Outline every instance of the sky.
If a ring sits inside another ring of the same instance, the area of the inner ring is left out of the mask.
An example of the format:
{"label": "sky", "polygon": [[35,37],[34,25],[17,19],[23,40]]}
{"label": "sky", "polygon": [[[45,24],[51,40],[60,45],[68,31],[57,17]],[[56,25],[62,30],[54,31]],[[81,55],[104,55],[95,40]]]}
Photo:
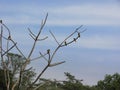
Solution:
{"label": "sky", "polygon": [[[97,84],[97,81],[102,80],[106,74],[113,74],[117,72],[120,73],[120,41],[119,43],[120,35],[120,0],[18,0],[20,1],[14,0],[0,0],[0,18],[9,28],[11,30],[12,36],[17,43],[19,47],[24,52],[26,56],[27,55],[32,45],[33,40],[30,38],[29,33],[27,29],[28,27],[35,33],[37,33],[39,29],[41,21],[45,18],[45,17],[48,12],[48,18],[46,24],[42,33],[42,37],[46,36],[50,36],[49,37],[46,41],[39,42],[35,50],[33,57],[39,55],[39,52],[44,52],[49,48],[53,50],[57,45],[53,38],[51,36],[49,32],[50,29],[55,35],[59,42],[61,42],[65,37],[71,33],[78,27],[83,24],[83,27],[79,30],[81,31],[85,29],[88,29],[83,33],[81,33],[81,38],[75,43],[74,43],[67,47],[61,48],[58,52],[53,60],[53,62],[61,61],[65,61],[67,62],[63,64],[55,67],[50,68],[44,73],[43,77],[53,79],[65,80],[64,72],[69,72],[77,78],[80,79],[84,79],[83,83],[87,85],[93,85]],[[45,62],[41,60],[42,61],[34,61],[31,66],[33,66],[36,68],[36,72],[40,72],[40,71],[44,66],[46,64]]]}

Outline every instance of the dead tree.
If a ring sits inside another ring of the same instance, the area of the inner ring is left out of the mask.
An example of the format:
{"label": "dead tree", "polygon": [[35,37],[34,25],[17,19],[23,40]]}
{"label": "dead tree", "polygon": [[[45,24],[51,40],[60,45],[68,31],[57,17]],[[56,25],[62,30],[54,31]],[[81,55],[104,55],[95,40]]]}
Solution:
{"label": "dead tree", "polygon": [[[23,74],[27,71],[31,69],[32,68],[27,69],[27,66],[32,62],[30,61],[37,60],[38,60],[42,58],[47,62],[47,64],[44,68],[32,82],[30,85],[26,85],[26,86],[25,90],[35,90],[40,86],[35,86],[36,83],[47,69],[50,67],[56,66],[61,64],[64,63],[65,63],[65,61],[54,63],[52,63],[52,61],[57,51],[61,48],[67,46],[72,43],[77,41],[80,37],[80,34],[86,30],[79,31],[81,30],[79,29],[81,29],[83,25],[82,25],[74,30],[74,32],[73,32],[68,36],[61,42],[60,42],[57,40],[55,35],[50,31],[50,33],[54,40],[57,44],[57,45],[53,52],[49,49],[46,50],[46,53],[39,52],[39,55],[41,55],[37,57],[32,59],[32,57],[31,57],[34,52],[34,50],[37,44],[37,42],[44,40],[46,40],[48,37],[47,36],[42,38],[43,39],[39,39],[39,38],[41,35],[41,33],[45,25],[47,20],[48,14],[47,14],[44,20],[42,20],[40,27],[40,29],[36,35],[28,28],[29,32],[29,34],[34,41],[30,51],[28,54],[28,56],[25,56],[25,55],[18,46],[16,42],[12,39],[12,37],[11,33],[9,29],[2,21],[1,19],[0,22],[0,29],[1,27],[0,32],[1,30],[0,35],[0,61],[2,70],[4,71],[5,81],[6,86],[7,90],[15,90],[16,87],[18,89],[16,90],[20,90],[21,85],[21,81],[23,77]],[[13,76],[14,74],[14,72],[13,72],[15,68],[14,67],[12,73],[9,67],[11,66],[11,62],[12,62],[8,55],[12,49],[16,49],[19,53],[21,57],[22,56],[24,58],[24,62],[20,68],[17,77],[16,81],[11,82],[14,83],[10,86],[11,81],[10,78],[10,74],[11,72]],[[4,33],[5,29],[8,33],[7,36],[4,36]],[[67,40],[71,38],[72,37],[74,38],[70,41]],[[6,41],[6,45],[5,43],[3,47],[3,44],[5,40]],[[76,37],[74,37],[72,36],[76,35]],[[8,43],[13,43],[11,44]],[[7,58],[7,63],[6,61]]]}

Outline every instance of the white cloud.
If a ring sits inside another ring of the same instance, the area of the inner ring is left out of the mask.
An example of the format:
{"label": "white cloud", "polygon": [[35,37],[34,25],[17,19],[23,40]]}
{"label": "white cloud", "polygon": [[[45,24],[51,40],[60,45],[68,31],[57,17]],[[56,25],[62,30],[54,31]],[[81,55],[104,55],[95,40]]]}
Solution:
{"label": "white cloud", "polygon": [[112,50],[120,50],[120,42],[117,42],[120,40],[116,37],[112,36],[89,36],[91,37],[81,38],[79,45],[81,47],[88,48],[99,49]]}
{"label": "white cloud", "polygon": [[[7,6],[3,9],[0,9],[1,12],[6,13],[7,11],[7,14],[3,16],[1,16],[3,20],[4,20],[8,23],[13,24],[39,24],[41,19],[45,16],[45,12],[47,12],[49,13],[48,22],[47,20],[47,25],[60,25],[64,26],[68,25],[79,25],[83,24],[88,25],[112,25],[119,26],[120,24],[120,13],[119,11],[120,7],[114,4],[102,4],[88,3],[90,4],[76,5],[71,6],[57,7],[42,7],[35,5],[37,6],[31,7],[30,5],[24,6],[23,4],[22,8],[19,4],[17,7],[19,8],[15,8]],[[6,5],[2,5],[3,8]],[[41,13],[42,12],[44,13]]]}
{"label": "white cloud", "polygon": [[51,24],[64,25],[78,25],[82,24],[89,25],[119,25],[120,21],[120,13],[119,11],[120,7],[116,5],[107,5],[91,4],[83,4],[85,5],[73,6],[68,6],[60,8],[54,8],[56,9],[52,8],[50,11],[50,13],[53,13],[50,15],[56,15],[49,21],[47,21]]}

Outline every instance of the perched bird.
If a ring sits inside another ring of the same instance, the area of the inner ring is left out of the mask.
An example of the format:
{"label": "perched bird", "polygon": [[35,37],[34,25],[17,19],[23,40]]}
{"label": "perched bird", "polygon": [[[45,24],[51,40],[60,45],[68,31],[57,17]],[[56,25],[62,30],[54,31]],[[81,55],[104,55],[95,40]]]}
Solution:
{"label": "perched bird", "polygon": [[73,39],[76,43],[76,38],[74,38]]}
{"label": "perched bird", "polygon": [[65,40],[65,44],[67,47],[67,42]]}
{"label": "perched bird", "polygon": [[2,20],[0,20],[0,23],[2,23]]}
{"label": "perched bird", "polygon": [[48,55],[50,53],[50,49],[48,49],[47,52]]}
{"label": "perched bird", "polygon": [[80,37],[80,33],[78,33],[78,37]]}

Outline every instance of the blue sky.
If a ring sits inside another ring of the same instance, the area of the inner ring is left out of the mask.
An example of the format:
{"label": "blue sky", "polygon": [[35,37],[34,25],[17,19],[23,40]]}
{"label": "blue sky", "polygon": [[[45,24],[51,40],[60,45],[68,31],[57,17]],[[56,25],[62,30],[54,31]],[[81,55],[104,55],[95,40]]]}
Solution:
{"label": "blue sky", "polygon": [[[35,52],[39,55],[39,51],[43,51],[43,52],[49,48],[55,48],[57,44],[56,45],[54,41],[52,38],[49,33],[49,30],[52,30],[57,37],[58,40],[61,41],[76,28],[81,25],[84,25],[83,29],[87,28],[87,31],[81,34],[81,38],[78,42],[74,43],[68,47],[61,49],[60,50],[54,59],[54,62],[58,60],[61,61],[65,59],[66,63],[56,67],[48,69],[44,75],[44,77],[50,78],[63,79],[65,78],[63,73],[65,72],[69,72],[74,75],[79,79],[84,79],[83,83],[86,84],[91,85],[96,84],[98,80],[103,79],[105,74],[112,74],[116,72],[120,72],[120,64],[119,66],[120,60],[120,41],[119,43],[120,35],[120,4],[119,0],[50,0],[52,1],[46,0],[18,0],[20,1],[12,0],[0,0],[0,19],[2,19],[5,24],[10,28],[13,35],[13,38],[17,41],[19,46],[26,55],[32,43],[32,41],[29,37],[27,27],[31,28],[36,34],[39,29],[39,26],[41,21],[45,16],[48,11],[48,15],[49,14],[47,22],[43,32],[43,36],[45,35],[49,36],[48,40],[38,43],[38,46]],[[31,65],[36,66],[37,70],[42,68],[44,64],[43,60],[40,62],[35,62]],[[34,54],[33,57],[35,56]]]}

